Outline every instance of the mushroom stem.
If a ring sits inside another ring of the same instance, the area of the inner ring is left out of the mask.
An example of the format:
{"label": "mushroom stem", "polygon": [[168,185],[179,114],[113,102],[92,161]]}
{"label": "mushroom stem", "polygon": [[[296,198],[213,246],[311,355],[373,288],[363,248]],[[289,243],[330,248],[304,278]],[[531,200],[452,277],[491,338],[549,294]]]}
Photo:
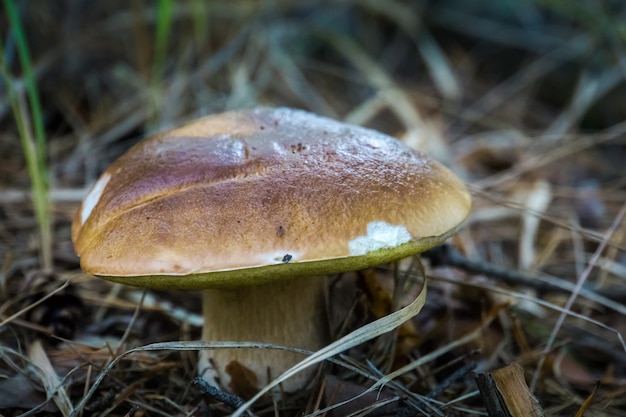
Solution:
{"label": "mushroom stem", "polygon": [[[203,301],[204,320],[203,341],[243,341],[267,343],[316,351],[328,343],[328,327],[325,306],[326,279],[320,277],[305,277],[231,290],[204,290]],[[281,350],[269,350],[257,348],[201,350],[199,357],[199,373],[208,383],[217,383],[223,388],[245,398],[252,396],[263,386],[303,359],[303,355]],[[283,390],[290,392],[303,388],[310,381],[315,369],[294,376],[283,384]]]}

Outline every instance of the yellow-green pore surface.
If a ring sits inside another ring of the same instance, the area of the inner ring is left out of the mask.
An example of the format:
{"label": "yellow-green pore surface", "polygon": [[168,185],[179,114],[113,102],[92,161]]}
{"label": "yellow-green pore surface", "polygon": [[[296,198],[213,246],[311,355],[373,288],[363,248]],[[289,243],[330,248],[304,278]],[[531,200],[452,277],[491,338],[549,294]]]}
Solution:
{"label": "yellow-green pore surface", "polygon": [[130,285],[163,288],[205,288],[253,285],[296,276],[326,274],[359,269],[415,254],[438,244],[451,234],[467,215],[470,208],[470,197],[460,180],[442,165],[416,153],[395,139],[374,131],[348,125],[300,111],[285,109],[260,108],[211,116],[143,141],[131,149],[107,169],[84,200],[73,222],[72,237],[84,271],[109,280]]}

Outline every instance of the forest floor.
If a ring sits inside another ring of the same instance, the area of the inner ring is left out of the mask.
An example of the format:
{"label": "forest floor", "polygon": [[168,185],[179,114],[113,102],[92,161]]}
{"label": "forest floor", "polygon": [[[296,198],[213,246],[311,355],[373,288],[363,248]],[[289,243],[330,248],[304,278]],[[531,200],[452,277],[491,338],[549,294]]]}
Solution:
{"label": "forest floor", "polygon": [[[422,257],[429,293],[420,313],[393,332],[342,352],[340,364],[327,362],[308,389],[273,400],[268,395],[251,405],[250,412],[260,416],[494,415],[485,404],[498,395],[476,383],[505,365],[522,372],[523,398],[539,400],[535,416],[626,416],[626,101],[626,8],[619,2],[521,0],[516,2],[304,0],[177,1],[9,1],[4,2],[0,20],[0,415],[220,416],[233,413],[233,405],[195,385],[197,352],[179,347],[200,338],[202,322],[200,293],[152,291],[114,285],[82,273],[70,237],[71,220],[87,190],[107,166],[141,138],[207,114],[259,105],[294,107],[383,131],[444,163],[466,181],[473,197],[473,211],[447,249]],[[400,263],[330,278],[330,324],[336,339],[391,313],[418,295],[423,282],[410,274],[401,298],[394,291],[393,269],[405,267]],[[157,342],[178,342],[161,351],[140,348]],[[380,385],[384,374],[395,378]]]}

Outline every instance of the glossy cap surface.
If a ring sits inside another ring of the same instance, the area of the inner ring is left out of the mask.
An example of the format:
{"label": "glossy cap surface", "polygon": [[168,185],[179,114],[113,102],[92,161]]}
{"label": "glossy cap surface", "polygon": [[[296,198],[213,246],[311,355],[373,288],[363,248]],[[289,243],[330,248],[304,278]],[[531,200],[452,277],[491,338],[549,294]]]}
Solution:
{"label": "glossy cap surface", "polygon": [[287,109],[259,108],[210,116],[142,141],[123,155],[105,171],[86,197],[73,221],[72,237],[84,271],[103,278],[132,285],[165,288],[201,288],[252,285],[294,276],[324,274],[358,269],[418,253],[438,244],[451,234],[469,213],[470,197],[462,182],[442,165],[411,150],[396,139],[371,130],[349,125],[301,111]]}

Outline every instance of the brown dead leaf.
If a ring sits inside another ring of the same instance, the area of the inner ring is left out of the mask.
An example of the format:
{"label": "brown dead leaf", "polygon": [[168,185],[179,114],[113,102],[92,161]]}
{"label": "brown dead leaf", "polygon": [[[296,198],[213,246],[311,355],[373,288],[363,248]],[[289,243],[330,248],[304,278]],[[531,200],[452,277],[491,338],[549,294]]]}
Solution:
{"label": "brown dead leaf", "polygon": [[[29,379],[22,375],[16,375],[2,380],[0,380],[0,410],[16,409],[29,410],[39,406],[46,401],[46,396],[44,392],[40,391],[36,385]],[[59,412],[53,401],[49,401],[39,410],[47,412]]]}
{"label": "brown dead leaf", "polygon": [[[372,314],[376,319],[386,316],[394,311],[393,290],[392,280],[390,276],[384,276],[374,269],[369,269],[362,272],[364,285],[368,295],[369,307]],[[402,324],[398,329],[396,344],[394,363],[394,369],[407,363],[407,358],[410,352],[413,351],[422,340],[415,325],[414,321],[410,320]]]}
{"label": "brown dead leaf", "polygon": [[229,386],[233,393],[243,398],[247,399],[253,397],[258,391],[257,387],[258,385],[258,381],[255,373],[237,361],[231,361],[226,367],[226,371],[229,375],[231,379]]}
{"label": "brown dead leaf", "polygon": [[[332,417],[337,417],[350,415],[370,406],[378,401],[393,398],[393,393],[386,389],[378,390],[361,395],[368,388],[351,382],[343,381],[332,375],[328,375],[325,380],[324,400],[326,404],[336,404],[348,401],[346,404],[339,406],[329,411],[328,415]],[[379,407],[376,411],[384,415],[393,415],[398,406],[398,402]]]}

